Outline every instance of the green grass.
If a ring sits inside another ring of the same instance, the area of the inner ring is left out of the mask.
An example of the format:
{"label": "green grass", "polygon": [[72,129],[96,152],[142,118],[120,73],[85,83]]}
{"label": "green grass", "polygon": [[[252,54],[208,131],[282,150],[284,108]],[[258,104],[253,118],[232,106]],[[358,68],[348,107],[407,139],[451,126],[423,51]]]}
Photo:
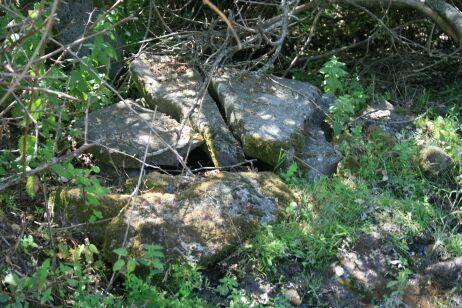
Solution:
{"label": "green grass", "polygon": [[[348,245],[353,245],[359,234],[379,231],[390,236],[396,251],[406,263],[413,264],[409,245],[423,238],[435,243],[434,248],[436,255],[448,257],[462,256],[462,235],[457,233],[457,221],[461,220],[461,204],[452,203],[453,207],[448,207],[449,193],[457,191],[461,194],[461,186],[452,175],[433,181],[426,178],[420,171],[417,160],[417,156],[419,144],[435,144],[441,146],[454,160],[456,164],[460,162],[460,123],[457,116],[450,116],[446,118],[437,117],[423,119],[417,123],[417,133],[404,140],[398,140],[390,147],[375,136],[366,134],[361,131],[340,136],[338,145],[345,157],[337,175],[331,178],[322,178],[313,182],[305,180],[292,166],[286,171],[282,171],[282,176],[301,197],[299,203],[290,205],[287,209],[283,221],[275,225],[263,228],[249,246],[248,257],[260,272],[274,279],[289,279],[277,272],[278,266],[288,260],[296,260],[303,265],[306,271],[325,272],[336,259],[341,249],[348,249]],[[407,277],[419,268],[406,268],[404,277]],[[345,163],[353,159],[358,163],[352,169]],[[318,284],[311,296],[315,297]]]}

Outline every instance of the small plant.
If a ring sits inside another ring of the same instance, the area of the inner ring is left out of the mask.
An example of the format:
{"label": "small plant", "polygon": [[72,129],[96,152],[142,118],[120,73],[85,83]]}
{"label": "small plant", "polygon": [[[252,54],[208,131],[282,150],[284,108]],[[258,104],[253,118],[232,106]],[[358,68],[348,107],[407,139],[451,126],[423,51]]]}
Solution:
{"label": "small plant", "polygon": [[334,95],[338,94],[343,93],[346,79],[348,73],[345,69],[345,63],[339,61],[339,59],[334,55],[329,61],[325,63],[323,67],[321,68],[320,73],[324,76],[324,80],[322,84],[325,92]]}
{"label": "small plant", "polygon": [[203,282],[202,274],[200,274],[198,265],[192,262],[185,262],[180,264],[174,264],[172,267],[172,272],[173,270],[171,285],[176,288],[176,295],[180,298],[194,298],[195,290],[200,288]]}
{"label": "small plant", "polygon": [[37,242],[36,244],[32,235],[26,235],[28,236],[23,236],[20,240],[20,246],[23,251],[28,254],[29,254],[29,250],[32,248],[38,248]]}
{"label": "small plant", "polygon": [[50,272],[51,260],[47,258],[33,275],[20,278],[19,276],[12,272],[7,274],[3,279],[2,283],[10,288],[11,293],[4,293],[0,298],[0,303],[4,303],[6,307],[22,307],[22,303],[28,298],[31,299],[35,299],[42,305],[53,302],[53,299],[51,295],[52,289],[48,284],[48,279]]}
{"label": "small plant", "polygon": [[109,190],[101,185],[99,181],[95,178],[90,176],[92,172],[99,173],[100,169],[96,166],[94,166],[90,169],[79,169],[74,167],[71,163],[67,163],[65,166],[58,164],[53,166],[53,169],[57,175],[61,177],[61,180],[66,181],[72,181],[81,189],[84,194],[87,205],[92,207],[93,212],[89,220],[90,223],[92,223],[99,219],[103,218],[102,212],[96,208],[100,204],[99,199],[103,197]]}
{"label": "small plant", "polygon": [[290,183],[292,181],[295,179],[298,171],[298,165],[294,162],[292,162],[289,166],[285,172],[281,173],[281,175],[285,181]]}
{"label": "small plant", "polygon": [[334,95],[339,95],[335,104],[329,108],[332,121],[332,125],[335,135],[339,136],[347,123],[349,123],[352,118],[352,116],[364,106],[368,98],[366,92],[359,81],[358,77],[354,78],[350,80],[347,78],[349,74],[345,69],[345,64],[339,61],[337,57],[333,56],[329,61],[325,63],[319,72],[324,76],[323,87],[325,92]]}
{"label": "small plant", "polygon": [[405,287],[408,285],[411,272],[408,268],[403,268],[399,273],[395,280],[389,281],[386,288],[393,290],[385,299],[384,306],[387,307],[395,307],[400,306],[404,304],[402,300],[403,298]]}
{"label": "small plant", "polygon": [[235,276],[227,275],[226,276],[222,278],[219,280],[220,284],[216,289],[216,290],[219,294],[223,296],[227,296],[231,294],[234,290],[235,291],[238,286],[238,284],[237,280]]}

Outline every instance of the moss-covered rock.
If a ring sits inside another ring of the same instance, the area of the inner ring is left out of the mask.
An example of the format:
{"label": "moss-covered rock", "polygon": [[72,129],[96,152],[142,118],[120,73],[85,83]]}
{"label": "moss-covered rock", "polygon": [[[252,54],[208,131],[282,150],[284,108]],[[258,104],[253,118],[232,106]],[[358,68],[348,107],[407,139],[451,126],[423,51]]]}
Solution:
{"label": "moss-covered rock", "polygon": [[393,134],[379,126],[375,125],[371,125],[367,127],[366,131],[370,139],[377,145],[385,149],[393,149],[397,142],[396,138]]}
{"label": "moss-covered rock", "polygon": [[[82,230],[87,233],[93,242],[98,243],[104,243],[104,238],[105,230],[110,221],[110,219],[116,217],[121,209],[129,203],[129,195],[121,194],[109,194],[99,200],[99,205],[95,206],[88,204],[85,192],[77,188],[65,189],[59,189],[52,194],[49,199],[49,206],[56,221],[64,226],[68,226],[86,223],[86,225],[82,226]],[[89,223],[90,219],[95,210],[100,211],[103,216],[102,221],[94,223]]]}
{"label": "moss-covered rock", "polygon": [[107,227],[103,252],[106,258],[113,261],[116,256],[111,252],[122,245],[126,229],[128,228],[127,248],[135,255],[142,254],[142,244],[161,244],[169,261],[181,258],[190,258],[202,264],[214,262],[254,233],[259,226],[276,222],[286,204],[296,199],[288,187],[273,173],[213,173],[203,177],[166,176],[156,173],[150,174],[142,186],[147,189],[150,182],[153,186],[134,200],[133,204],[125,207]]}
{"label": "moss-covered rock", "polygon": [[453,161],[450,156],[446,153],[441,148],[434,146],[424,146],[419,151],[419,164],[421,169],[426,176],[432,179],[435,179],[439,176],[443,174],[453,165]]}

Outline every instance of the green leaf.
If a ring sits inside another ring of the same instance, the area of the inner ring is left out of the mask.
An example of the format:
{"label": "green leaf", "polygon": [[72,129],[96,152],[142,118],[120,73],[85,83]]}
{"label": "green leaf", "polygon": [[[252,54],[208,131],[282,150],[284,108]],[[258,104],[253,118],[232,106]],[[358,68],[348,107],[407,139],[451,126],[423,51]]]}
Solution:
{"label": "green leaf", "polygon": [[59,176],[66,178],[71,178],[72,176],[70,172],[65,168],[61,165],[59,164],[52,166],[53,171]]}
{"label": "green leaf", "polygon": [[95,254],[99,254],[99,252],[97,248],[94,244],[90,244],[88,247],[89,251]]}
{"label": "green leaf", "polygon": [[99,205],[99,200],[93,195],[89,193],[86,196],[87,201],[89,205],[95,206]]}
{"label": "green leaf", "polygon": [[388,288],[390,288],[396,285],[397,283],[398,285],[398,281],[394,280],[390,281],[389,281],[386,286]]}
{"label": "green leaf", "polygon": [[74,287],[78,286],[79,283],[78,280],[74,279],[67,279],[66,282],[70,287]]}
{"label": "green leaf", "polygon": [[103,215],[101,211],[97,210],[93,210],[93,215],[98,219],[102,219],[103,217]]}
{"label": "green leaf", "polygon": [[156,259],[152,261],[152,266],[155,268],[162,270],[164,269],[164,264],[159,260]]}
{"label": "green leaf", "polygon": [[136,260],[132,258],[133,259],[130,259],[127,263],[127,273],[130,273],[134,271],[137,265],[137,264]]}
{"label": "green leaf", "polygon": [[116,272],[121,270],[125,264],[125,261],[121,259],[120,259],[116,261],[113,267],[113,271],[117,271]]}
{"label": "green leaf", "polygon": [[127,256],[128,254],[128,252],[126,248],[118,248],[112,251],[119,256]]}
{"label": "green leaf", "polygon": [[38,271],[36,273],[36,282],[35,280],[36,287],[38,290],[42,289],[45,284],[47,280],[48,274],[49,269],[51,265],[51,263],[50,259],[45,259]]}
{"label": "green leaf", "polygon": [[0,293],[0,303],[5,303],[9,301],[9,296],[3,293]]}
{"label": "green leaf", "polygon": [[51,297],[51,293],[52,289],[51,288],[47,288],[45,291],[45,292],[42,293],[40,303],[42,304],[40,305],[44,305],[47,301],[52,301],[53,299],[52,295]]}
{"label": "green leaf", "polygon": [[340,135],[343,129],[343,127],[342,123],[336,121],[336,122],[333,123],[333,127],[334,135],[336,136]]}
{"label": "green leaf", "polygon": [[292,162],[290,166],[288,168],[284,175],[284,178],[287,180],[291,179],[296,173],[298,171],[298,167],[296,163],[294,162]]}

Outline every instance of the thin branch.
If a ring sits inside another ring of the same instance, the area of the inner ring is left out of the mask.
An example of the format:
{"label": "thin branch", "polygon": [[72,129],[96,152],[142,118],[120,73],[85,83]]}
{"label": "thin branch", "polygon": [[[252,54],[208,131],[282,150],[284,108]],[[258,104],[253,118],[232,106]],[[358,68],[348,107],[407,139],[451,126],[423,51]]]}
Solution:
{"label": "thin branch", "polygon": [[[29,176],[38,174],[43,172],[55,165],[74,158],[78,157],[86,151],[95,146],[95,144],[87,144],[80,147],[74,151],[70,153],[60,157],[55,157],[48,162],[43,164],[40,166],[32,170],[25,173],[25,178],[29,177]],[[21,176],[14,175],[7,178],[2,181],[4,182],[0,184],[0,193],[7,189],[20,183],[25,179]]]}

